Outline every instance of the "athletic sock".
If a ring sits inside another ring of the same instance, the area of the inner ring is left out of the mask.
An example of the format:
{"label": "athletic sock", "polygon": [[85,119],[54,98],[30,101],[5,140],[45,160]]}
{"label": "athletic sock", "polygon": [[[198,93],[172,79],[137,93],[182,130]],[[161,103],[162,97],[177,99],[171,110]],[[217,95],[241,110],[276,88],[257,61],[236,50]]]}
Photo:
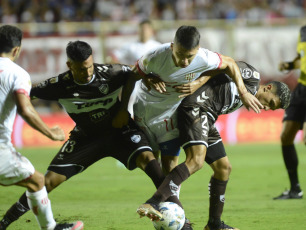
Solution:
{"label": "athletic sock", "polygon": [[30,210],[29,206],[28,206],[26,194],[24,193],[20,198],[18,202],[17,202],[13,205],[11,207],[6,213],[4,217],[3,218],[5,221],[6,226],[10,225],[11,223],[15,221],[24,214],[28,211]]}
{"label": "athletic sock", "polygon": [[56,225],[51,208],[51,203],[49,199],[48,198],[46,187],[43,187],[40,191],[32,193],[26,190],[26,194],[29,206],[32,210],[41,228],[41,229],[45,229],[52,230]]}
{"label": "athletic sock", "polygon": [[208,225],[214,229],[216,228],[217,229],[221,224],[221,217],[223,210],[225,199],[225,192],[227,184],[228,181],[221,181],[211,177],[211,179],[209,185],[208,185],[210,197],[209,218]]}
{"label": "athletic sock", "polygon": [[189,171],[185,163],[181,163],[181,164],[175,167],[165,178],[163,182],[155,193],[152,198],[151,198],[146,202],[149,203],[158,204],[158,203],[166,201],[171,195],[177,196],[177,191],[182,182],[186,180],[190,175]]}
{"label": "athletic sock", "polygon": [[165,177],[160,166],[160,165],[156,159],[152,160],[147,164],[147,165],[145,169],[145,173],[150,177],[154,184],[157,189],[162,183]]}
{"label": "athletic sock", "polygon": [[290,181],[291,190],[293,190],[299,192],[301,191],[299,184],[297,169],[298,167],[298,159],[295,147],[294,145],[290,145],[286,146],[282,146],[282,151],[283,157],[288,174]]}
{"label": "athletic sock", "polygon": [[[156,188],[158,188],[162,183],[165,178],[165,176],[163,173],[159,163],[156,159],[154,159],[148,163],[145,169],[145,173],[151,178]],[[176,196],[171,196],[165,201],[172,202],[173,202],[177,204],[182,208],[183,208],[182,204]]]}

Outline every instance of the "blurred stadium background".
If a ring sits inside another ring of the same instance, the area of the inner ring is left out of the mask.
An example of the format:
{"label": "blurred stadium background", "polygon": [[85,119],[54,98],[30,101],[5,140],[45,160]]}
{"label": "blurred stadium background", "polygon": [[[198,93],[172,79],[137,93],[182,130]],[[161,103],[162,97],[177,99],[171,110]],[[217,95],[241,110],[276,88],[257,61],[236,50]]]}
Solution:
{"label": "blurred stadium background", "polygon": [[[305,24],[306,0],[252,0],[248,1],[236,0],[48,0],[44,1],[34,0],[0,0],[0,24],[18,24],[24,32],[23,50],[17,63],[29,72],[32,78],[33,84],[54,76],[66,70],[66,61],[65,48],[68,42],[74,40],[84,40],[93,46],[95,63],[107,63],[111,61],[114,50],[131,41],[137,41],[138,23],[144,19],[151,19],[155,29],[155,39],[163,43],[171,42],[178,27],[183,24],[197,26],[201,33],[201,46],[211,50],[249,63],[258,69],[262,77],[262,83],[272,80],[279,80],[287,83],[292,90],[297,82],[299,71],[284,73],[278,72],[278,65],[280,61],[292,60],[296,55],[296,49],[297,39],[300,27]],[[232,114],[220,117],[217,124],[225,143],[278,142],[281,126],[283,111],[269,112],[263,112],[259,115],[242,109]],[[54,144],[25,124],[22,119],[17,118],[13,135],[13,141],[17,147],[50,146]],[[33,103],[49,125],[58,124],[62,126],[68,134],[74,124],[55,103],[37,101]],[[301,142],[301,132],[297,137],[296,141]]]}

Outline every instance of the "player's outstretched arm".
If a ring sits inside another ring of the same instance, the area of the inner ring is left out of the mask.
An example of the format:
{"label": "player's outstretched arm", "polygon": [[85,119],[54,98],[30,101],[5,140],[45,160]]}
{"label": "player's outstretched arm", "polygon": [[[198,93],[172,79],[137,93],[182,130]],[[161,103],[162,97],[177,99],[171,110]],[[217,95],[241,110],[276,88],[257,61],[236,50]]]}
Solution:
{"label": "player's outstretched arm", "polygon": [[285,71],[285,70],[289,71],[291,70],[300,68],[300,58],[301,58],[300,54],[297,54],[297,55],[293,61],[289,62],[283,62],[279,63],[279,70],[281,71]]}
{"label": "player's outstretched arm", "polygon": [[41,119],[40,117],[31,103],[29,97],[22,93],[15,93],[15,97],[17,108],[18,113],[30,126],[43,134],[52,140],[57,141],[62,141],[65,139],[65,135],[63,130],[60,127],[56,126],[50,129]]}
{"label": "player's outstretched arm", "polygon": [[130,97],[134,89],[136,81],[140,79],[138,77],[133,71],[129,72],[128,79],[124,86],[123,86],[121,98],[121,104],[119,109],[117,113],[114,117],[112,121],[112,126],[115,128],[121,128],[126,125],[128,125],[129,118],[128,107]]}
{"label": "player's outstretched arm", "polygon": [[251,109],[255,111],[256,113],[260,113],[260,109],[264,108],[263,107],[263,106],[255,96],[248,92],[244,84],[239,68],[234,60],[230,57],[225,56],[221,55],[222,61],[222,63],[220,69],[225,71],[233,80],[235,83],[237,87],[241,100],[246,108],[249,110]]}

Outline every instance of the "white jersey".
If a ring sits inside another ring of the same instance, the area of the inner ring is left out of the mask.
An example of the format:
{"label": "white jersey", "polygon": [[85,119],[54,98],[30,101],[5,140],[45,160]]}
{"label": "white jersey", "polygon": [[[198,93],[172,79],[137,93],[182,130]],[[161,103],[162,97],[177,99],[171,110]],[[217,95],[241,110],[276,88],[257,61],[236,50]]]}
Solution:
{"label": "white jersey", "polygon": [[[157,41],[153,40],[149,40],[145,43],[141,42],[137,41],[138,42],[129,43],[123,46],[121,49],[115,50],[114,54],[118,60],[119,63],[122,63],[130,65],[134,65],[138,59],[139,59],[145,54],[155,49],[161,45],[161,43]],[[128,110],[133,118],[133,104],[135,100],[137,92],[137,89],[140,87],[137,85],[141,83],[138,81],[135,86],[132,94],[129,101]]]}
{"label": "white jersey", "polygon": [[22,92],[27,95],[29,95],[31,88],[31,82],[29,74],[22,68],[8,58],[4,58],[0,57],[0,123],[0,143],[7,143],[11,142],[11,135],[16,114],[17,106],[14,97],[14,92]]}
{"label": "white jersey", "polygon": [[161,45],[162,44],[157,41],[153,40],[148,40],[148,41],[144,43],[137,41],[138,42],[129,43],[125,45],[121,48],[117,50],[114,51],[114,54],[120,63],[122,63],[130,65],[134,65],[136,61],[142,57],[145,54]]}
{"label": "white jersey", "polygon": [[[176,116],[176,110],[183,98],[178,97],[180,94],[176,92],[173,86],[191,82],[199,78],[203,72],[216,69],[220,67],[222,62],[220,55],[203,48],[200,48],[194,59],[192,61],[186,68],[177,67],[173,61],[172,54],[171,44],[168,43],[161,46],[157,49],[145,55],[138,61],[136,66],[141,74],[146,75],[151,73],[160,77],[166,84],[166,93],[162,94],[152,88],[149,92],[143,83],[140,83],[134,107],[135,121],[142,127],[148,131],[147,133],[153,146],[152,139],[154,139],[158,144],[164,142],[178,136]],[[152,134],[148,134],[149,131]]]}

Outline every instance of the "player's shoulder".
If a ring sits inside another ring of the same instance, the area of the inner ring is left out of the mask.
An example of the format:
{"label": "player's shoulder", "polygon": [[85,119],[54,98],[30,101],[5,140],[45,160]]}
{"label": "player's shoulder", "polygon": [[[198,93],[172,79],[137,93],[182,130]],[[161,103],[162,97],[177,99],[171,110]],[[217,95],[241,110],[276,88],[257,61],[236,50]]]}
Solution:
{"label": "player's shoulder", "polygon": [[166,43],[159,46],[155,49],[150,50],[147,54],[143,56],[142,60],[145,62],[149,62],[153,63],[155,62],[160,63],[167,59],[172,53],[171,47],[171,43]]}
{"label": "player's shoulder", "polygon": [[56,76],[52,77],[49,78],[35,85],[33,88],[38,88],[55,87],[60,88],[61,86],[64,87],[67,85],[71,84],[73,81],[74,83],[72,75],[70,71],[66,71]]}
{"label": "player's shoulder", "polygon": [[17,77],[19,76],[23,76],[29,78],[30,78],[30,76],[28,72],[20,66],[14,62],[8,59],[7,59],[4,65],[5,65],[4,69],[5,68],[11,72]]}
{"label": "player's shoulder", "polygon": [[260,80],[260,74],[255,67],[243,61],[236,61],[236,65],[237,64],[239,68],[243,79],[256,78],[254,79]]}
{"label": "player's shoulder", "polygon": [[110,77],[114,75],[122,74],[123,73],[127,73],[131,71],[131,67],[127,65],[123,64],[102,64],[94,63],[94,71],[98,79],[99,78],[106,78]]}

